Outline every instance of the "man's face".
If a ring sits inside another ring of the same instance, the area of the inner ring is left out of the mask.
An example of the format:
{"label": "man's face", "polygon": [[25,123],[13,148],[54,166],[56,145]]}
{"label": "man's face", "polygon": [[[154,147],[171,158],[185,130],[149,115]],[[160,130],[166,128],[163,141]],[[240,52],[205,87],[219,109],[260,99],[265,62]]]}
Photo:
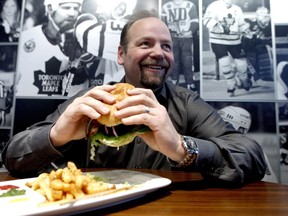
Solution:
{"label": "man's face", "polygon": [[125,53],[123,47],[119,47],[118,54],[118,63],[124,66],[126,81],[137,87],[142,87],[154,89],[160,86],[170,74],[174,60],[171,37],[167,26],[159,19],[150,17],[135,22],[128,31],[127,39],[128,38],[127,52]]}
{"label": "man's face", "polygon": [[263,26],[268,26],[270,22],[270,16],[267,10],[263,9],[259,11],[258,12],[256,17],[258,22],[259,23]]}
{"label": "man's face", "polygon": [[75,22],[80,12],[80,5],[77,3],[62,3],[64,4],[60,4],[58,8],[53,15],[53,17],[52,17],[56,25],[60,28],[60,32],[62,32],[62,33],[70,29],[72,29]]}

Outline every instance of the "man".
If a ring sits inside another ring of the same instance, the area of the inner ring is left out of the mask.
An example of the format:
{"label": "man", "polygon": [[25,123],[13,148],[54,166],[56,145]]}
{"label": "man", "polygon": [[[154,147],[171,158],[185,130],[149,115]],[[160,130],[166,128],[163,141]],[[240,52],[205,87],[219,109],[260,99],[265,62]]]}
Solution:
{"label": "man", "polygon": [[[237,86],[241,87],[248,91],[251,87],[252,83],[248,76],[247,69],[247,62],[244,54],[242,50],[241,39],[241,33],[248,31],[248,27],[244,20],[243,14],[241,8],[236,5],[232,4],[232,0],[218,0],[209,4],[206,10],[203,19],[203,24],[208,28],[209,32],[209,41],[211,44],[212,51],[214,52],[216,59],[219,64],[219,70],[223,75],[227,82],[227,91],[230,96],[235,96],[235,91]],[[235,64],[236,73],[235,75],[234,69],[231,65]],[[232,57],[233,61],[230,61]]]}
{"label": "man", "polygon": [[83,0],[45,0],[44,2],[46,13],[48,20],[46,24],[36,26],[21,33],[21,37],[20,41],[17,73],[21,76],[17,88],[17,96],[70,96],[81,90],[88,88],[87,72],[90,62],[85,62],[82,57],[84,54],[73,35],[75,21],[80,14]]}
{"label": "man", "polygon": [[251,181],[259,180],[264,176],[266,166],[262,150],[258,143],[246,137],[225,123],[214,109],[201,99],[198,94],[185,88],[173,85],[166,79],[170,75],[174,60],[172,40],[167,26],[158,18],[145,13],[137,13],[125,26],[122,32],[118,52],[118,63],[124,67],[125,75],[122,81],[133,85],[137,88],[126,92],[131,96],[116,104],[117,110],[114,114],[116,118],[121,119],[124,125],[147,125],[152,132],[140,135],[127,145],[117,148],[101,145],[96,148],[94,160],[86,164],[90,149],[87,149],[86,128],[90,119],[96,119],[110,112],[105,104],[114,104],[116,99],[110,92],[116,87],[112,85],[105,85],[92,88],[82,92],[68,100],[43,122],[37,124],[14,136],[5,147],[2,154],[4,164],[13,175],[25,175],[39,173],[52,162],[58,164],[72,160],[80,167],[87,166],[123,168],[176,169],[185,169],[189,171],[199,171],[207,180],[231,183],[238,185]]}
{"label": "man", "polygon": [[175,64],[171,77],[173,84],[178,84],[180,80],[179,79],[181,71],[184,76],[187,88],[192,90],[197,91],[194,79],[193,60],[193,51],[192,53],[193,45],[193,36],[199,28],[199,24],[198,13],[196,7],[194,3],[190,1],[180,0],[173,0],[165,3],[162,7],[162,18],[167,25],[171,33],[172,38],[173,42],[173,48],[175,60]]}
{"label": "man", "polygon": [[249,35],[243,35],[242,40],[243,47],[247,58],[248,63],[249,71],[253,76],[255,81],[259,79],[266,81],[273,81],[272,58],[272,41],[271,30],[272,32],[271,26],[269,10],[265,7],[259,7],[255,13],[255,17],[247,19],[246,20],[249,27]]}

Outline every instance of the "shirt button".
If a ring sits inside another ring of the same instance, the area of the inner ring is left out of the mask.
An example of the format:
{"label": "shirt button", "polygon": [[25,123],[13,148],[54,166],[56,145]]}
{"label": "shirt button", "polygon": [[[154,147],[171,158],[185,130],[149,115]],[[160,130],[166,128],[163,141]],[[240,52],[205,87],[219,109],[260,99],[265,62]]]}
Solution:
{"label": "shirt button", "polygon": [[140,137],[136,137],[136,143],[139,144],[141,143],[141,138]]}

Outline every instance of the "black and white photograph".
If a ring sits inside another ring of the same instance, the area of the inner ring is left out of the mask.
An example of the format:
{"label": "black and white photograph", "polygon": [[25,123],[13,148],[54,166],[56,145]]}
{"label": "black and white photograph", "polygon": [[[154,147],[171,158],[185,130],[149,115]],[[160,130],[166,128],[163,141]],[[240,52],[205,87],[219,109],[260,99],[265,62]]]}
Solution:
{"label": "black and white photograph", "polygon": [[278,100],[287,100],[288,98],[288,25],[286,24],[277,23],[276,25],[275,23],[275,31],[276,61],[277,66],[276,71],[276,95]]}
{"label": "black and white photograph", "polygon": [[17,46],[13,45],[0,45],[0,128],[3,127],[11,127],[12,123],[13,109],[14,98],[15,84],[15,75],[17,52]]}
{"label": "black and white photograph", "polygon": [[[27,1],[25,7],[27,12],[25,18],[19,46],[19,60],[17,64],[17,73],[20,78],[17,87],[17,96],[44,97],[44,96],[67,97],[74,95],[81,90],[86,89],[91,86],[101,85],[112,80],[116,81],[121,79],[123,75],[123,68],[117,64],[117,49],[121,30],[126,22],[126,18],[133,14],[136,10],[143,9],[154,10],[158,14],[158,1],[147,1],[144,5],[142,1],[135,0],[125,1],[115,0],[111,1],[89,0],[66,1],[62,0],[57,1],[51,0],[38,1]],[[62,3],[70,3],[69,7],[62,7]],[[39,9],[43,13],[38,13]]]}
{"label": "black and white photograph", "polygon": [[287,101],[285,102],[278,103],[279,123],[279,140],[280,146],[279,144],[280,150],[279,154],[280,156],[280,163],[281,179],[283,183],[288,184],[288,105]]}
{"label": "black and white photograph", "polygon": [[1,0],[0,3],[0,43],[9,43],[13,42],[17,43],[19,40],[20,34],[21,20],[21,16],[22,0]]}
{"label": "black and white photograph", "polygon": [[162,19],[167,25],[170,31],[173,42],[174,61],[175,61],[174,67],[171,76],[170,74],[171,82],[175,85],[180,85],[184,87],[200,93],[199,78],[199,54],[199,18],[198,1],[192,0],[163,0],[162,3],[161,15]]}
{"label": "black and white photograph", "polygon": [[0,126],[0,173],[3,168],[5,170],[3,166],[1,155],[1,153],[4,147],[10,138],[11,136],[10,137],[11,133],[11,129],[5,128],[1,128]]}
{"label": "black and white photograph", "polygon": [[236,99],[256,99],[261,100],[274,99],[274,76],[272,48],[272,33],[270,10],[270,0],[258,0],[253,2],[229,0],[218,0],[214,1],[202,0],[203,16],[203,49],[202,58],[203,62],[202,81],[202,97],[206,99],[214,99],[218,98],[235,100]]}

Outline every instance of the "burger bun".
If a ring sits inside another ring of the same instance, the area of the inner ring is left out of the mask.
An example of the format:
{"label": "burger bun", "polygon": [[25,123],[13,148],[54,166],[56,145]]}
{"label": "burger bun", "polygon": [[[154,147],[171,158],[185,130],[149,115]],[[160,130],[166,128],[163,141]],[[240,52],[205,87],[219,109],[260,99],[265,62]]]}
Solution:
{"label": "burger bun", "polygon": [[124,99],[130,96],[127,94],[127,90],[136,88],[132,85],[127,83],[115,83],[116,89],[112,90],[110,93],[115,96],[116,100],[116,101],[113,105],[105,104],[110,110],[110,113],[106,115],[102,115],[96,120],[101,124],[110,127],[118,125],[122,123],[120,119],[115,118],[114,113],[117,111],[116,104]]}

